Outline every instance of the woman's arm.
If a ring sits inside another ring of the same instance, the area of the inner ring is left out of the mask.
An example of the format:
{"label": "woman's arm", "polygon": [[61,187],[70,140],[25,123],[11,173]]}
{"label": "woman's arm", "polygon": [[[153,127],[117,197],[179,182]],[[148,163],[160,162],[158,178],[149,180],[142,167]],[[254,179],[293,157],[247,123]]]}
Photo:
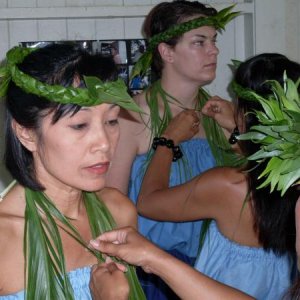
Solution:
{"label": "woman's arm", "polygon": [[235,289],[220,283],[204,275],[160,249],[140,235],[135,229],[129,227],[107,232],[103,234],[95,240],[91,242],[91,246],[96,249],[111,256],[117,257],[131,264],[142,267],[146,272],[155,274],[162,278],[174,291],[181,299],[211,299],[209,300],[219,299],[244,300],[253,298]]}
{"label": "woman's arm", "polygon": [[[224,199],[231,198],[230,190],[228,187],[229,176],[223,176],[229,172],[224,169],[212,169],[184,184],[169,188],[169,181],[170,171],[173,155],[172,150],[164,146],[158,146],[149,164],[143,180],[137,204],[138,212],[146,217],[158,220],[171,221],[189,221],[204,218],[217,218],[216,214],[226,208]],[[195,111],[190,110],[186,110],[175,117],[170,123],[163,135],[168,139],[172,139],[176,145],[185,140],[191,138],[198,130],[198,126],[193,125],[199,121]],[[226,193],[223,192],[226,188]]]}

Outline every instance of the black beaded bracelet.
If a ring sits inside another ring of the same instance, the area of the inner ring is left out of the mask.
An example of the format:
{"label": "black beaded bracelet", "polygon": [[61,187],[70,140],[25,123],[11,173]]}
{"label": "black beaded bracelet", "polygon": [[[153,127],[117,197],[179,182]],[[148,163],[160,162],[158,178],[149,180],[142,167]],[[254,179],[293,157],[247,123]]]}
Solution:
{"label": "black beaded bracelet", "polygon": [[238,127],[236,126],[230,136],[228,140],[231,145],[232,143],[232,145],[237,143],[238,141],[237,136],[241,135],[240,134]]}
{"label": "black beaded bracelet", "polygon": [[179,146],[175,146],[173,140],[169,139],[167,139],[164,137],[156,137],[153,139],[152,148],[152,149],[156,150],[158,146],[165,146],[170,149],[172,149],[173,155],[173,161],[176,161],[184,156]]}

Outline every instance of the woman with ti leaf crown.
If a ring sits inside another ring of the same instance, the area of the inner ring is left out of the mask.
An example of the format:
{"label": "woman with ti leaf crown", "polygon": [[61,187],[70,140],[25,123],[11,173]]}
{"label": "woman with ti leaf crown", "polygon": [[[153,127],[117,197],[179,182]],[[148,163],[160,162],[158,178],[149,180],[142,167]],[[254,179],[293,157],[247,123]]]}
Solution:
{"label": "woman with ti leaf crown", "polygon": [[[151,146],[154,138],[160,136],[172,118],[185,109],[194,109],[199,111],[210,96],[201,88],[215,79],[219,51],[216,44],[217,38],[217,32],[223,30],[226,24],[239,13],[232,12],[232,6],[218,12],[216,9],[197,1],[182,1],[176,1],[159,3],[148,13],[143,26],[143,32],[148,41],[147,49],[135,65],[130,77],[143,76],[151,66],[157,80],[144,92],[135,96],[136,101],[147,114],[127,114],[120,118],[121,132],[120,140],[114,158],[114,163],[109,171],[107,185],[118,188],[127,195],[132,201],[136,203],[144,173],[152,153]],[[170,183],[173,186],[183,183],[217,164],[227,164],[236,163],[237,159],[221,128],[210,118],[203,117],[198,124],[199,132],[192,140],[183,142],[179,147],[184,157],[176,159],[172,165]],[[138,216],[139,230],[144,236],[182,260],[192,265],[196,258],[200,242],[202,222],[196,221],[182,223],[170,222],[161,222]],[[148,299],[167,299],[177,296],[173,295],[166,296],[167,291],[155,291],[149,288]],[[145,290],[152,285],[147,278],[143,278]]]}
{"label": "woman with ti leaf crown", "polygon": [[[117,267],[118,263],[105,260],[100,252],[92,250],[88,245],[89,241],[105,231],[124,226],[137,226],[136,209],[129,199],[115,189],[105,187],[105,180],[119,136],[118,118],[120,107],[141,111],[128,94],[124,82],[117,78],[117,69],[112,59],[90,54],[69,43],[54,43],[38,49],[16,47],[8,51],[4,65],[0,69],[1,78],[0,96],[5,98],[6,112],[5,131],[6,137],[5,164],[16,182],[1,195],[0,210],[0,299],[60,300],[117,299],[146,299],[132,267],[128,265],[126,275]],[[123,285],[114,286],[114,277],[123,279],[124,285],[129,284],[129,288],[124,290]],[[123,298],[118,298],[121,291]]]}

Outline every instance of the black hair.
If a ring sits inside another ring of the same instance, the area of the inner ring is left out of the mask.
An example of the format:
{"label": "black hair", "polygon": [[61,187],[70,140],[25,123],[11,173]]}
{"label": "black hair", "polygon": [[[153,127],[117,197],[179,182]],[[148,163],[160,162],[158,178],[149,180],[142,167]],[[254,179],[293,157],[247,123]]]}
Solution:
{"label": "black hair", "polygon": [[[194,17],[201,15],[208,16],[213,16],[217,14],[217,10],[211,7],[200,2],[196,1],[176,0],[172,2],[164,2],[160,3],[153,8],[147,16],[143,25],[143,32],[146,38],[149,39],[155,35],[163,32],[173,26],[181,23],[185,21],[189,18]],[[152,67],[155,73],[159,76],[161,75],[161,71],[163,67],[163,63],[157,48],[157,46],[153,53],[153,60]],[[173,47],[176,45],[180,37],[178,36],[164,42]]]}
{"label": "black hair", "polygon": [[[254,161],[249,161],[245,169],[247,173],[248,183],[249,189],[251,193],[253,214],[254,218],[254,227],[258,234],[259,240],[266,251],[271,249],[277,253],[282,253],[295,250],[295,221],[294,214],[295,206],[299,193],[296,189],[290,188],[282,198],[279,191],[270,192],[270,186],[258,189],[257,188],[265,179],[258,179],[259,176],[266,167],[266,162],[258,164]],[[258,94],[265,97],[272,94],[272,91],[266,80],[276,80],[282,84],[284,71],[286,71],[288,77],[295,81],[300,77],[300,64],[292,61],[283,55],[275,53],[265,53],[253,57],[242,63],[238,68],[235,74],[235,81],[243,87],[252,89]],[[253,110],[262,110],[261,105],[257,102],[239,98],[235,100],[236,102],[236,116],[244,114],[244,128],[246,132],[253,126],[259,124]],[[241,141],[240,146],[243,153],[247,156],[251,155],[259,150],[259,145],[249,141]]]}
{"label": "black hair", "polygon": [[[46,115],[53,112],[52,123],[56,123],[59,119],[68,114],[75,114],[80,110],[80,106],[72,104],[59,104],[33,94],[27,93],[18,87],[11,81],[8,87],[6,99],[6,109],[5,132],[6,144],[4,157],[6,166],[11,175],[21,184],[34,190],[42,190],[44,189],[36,177],[32,153],[21,144],[12,127],[12,119],[25,128],[34,129],[38,137],[41,122]],[[92,55],[79,48],[75,44],[67,43],[53,43],[30,53],[18,67],[22,71],[40,81],[51,85],[55,84],[65,86],[63,87],[73,86],[75,77],[80,80],[79,86],[84,86],[83,75],[90,76],[95,76],[104,81],[116,80],[117,76],[117,68],[112,58],[104,57],[98,54]]]}

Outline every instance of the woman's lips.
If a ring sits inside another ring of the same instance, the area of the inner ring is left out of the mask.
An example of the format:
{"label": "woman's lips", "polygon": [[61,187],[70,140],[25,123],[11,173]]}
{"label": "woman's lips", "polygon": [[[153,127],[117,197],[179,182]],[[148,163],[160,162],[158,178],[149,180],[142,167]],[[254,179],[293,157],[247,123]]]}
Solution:
{"label": "woman's lips", "polygon": [[106,162],[102,163],[99,163],[89,166],[85,168],[86,170],[94,174],[95,174],[99,175],[104,174],[108,171],[110,163],[111,162]]}
{"label": "woman's lips", "polygon": [[214,68],[214,70],[217,66],[217,64],[216,63],[213,63],[205,65],[206,68]]}

